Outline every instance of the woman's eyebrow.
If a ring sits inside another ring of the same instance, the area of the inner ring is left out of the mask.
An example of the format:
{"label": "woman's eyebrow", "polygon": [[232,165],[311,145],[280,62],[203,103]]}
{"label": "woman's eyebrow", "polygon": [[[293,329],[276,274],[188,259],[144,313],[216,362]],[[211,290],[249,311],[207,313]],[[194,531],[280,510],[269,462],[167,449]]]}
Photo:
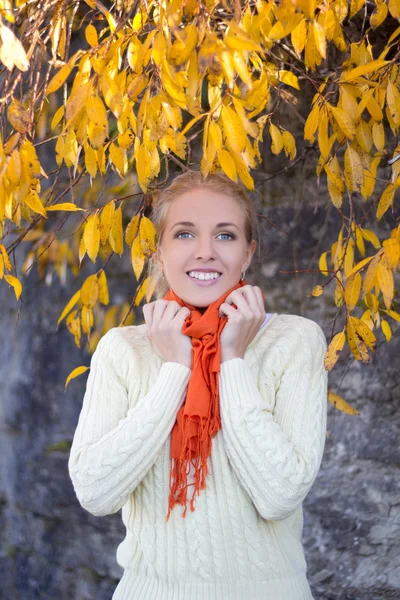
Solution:
{"label": "woman's eyebrow", "polygon": [[[191,222],[187,221],[176,222],[171,228],[170,231],[175,227],[179,225],[193,227],[195,227],[195,224]],[[238,230],[239,228],[235,223],[229,222],[221,222],[216,224],[216,228],[223,227],[231,226],[236,227]]]}

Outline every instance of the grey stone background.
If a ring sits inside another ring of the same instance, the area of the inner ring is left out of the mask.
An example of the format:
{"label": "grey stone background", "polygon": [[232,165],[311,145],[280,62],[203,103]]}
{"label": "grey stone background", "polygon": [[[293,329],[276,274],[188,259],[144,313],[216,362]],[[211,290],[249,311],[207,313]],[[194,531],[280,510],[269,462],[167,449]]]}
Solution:
{"label": "grey stone background", "polygon": [[[23,298],[19,314],[13,290],[3,282],[0,286],[0,465],[0,573],[0,598],[10,600],[109,600],[122,574],[115,558],[116,549],[125,534],[120,514],[99,518],[91,515],[78,505],[68,474],[67,465],[70,446],[81,407],[86,383],[85,374],[72,382],[64,392],[65,378],[76,365],[89,364],[90,356],[84,349],[78,350],[64,324],[56,331],[57,319],[75,289],[95,267],[86,259],[77,282],[69,275],[66,287],[62,287],[56,275],[50,288],[40,281],[34,268],[24,280]],[[355,416],[345,415],[328,403],[328,434],[321,470],[304,504],[304,542],[310,583],[316,600],[375,600],[379,598],[400,598],[400,555],[399,344],[398,325],[389,319],[395,333],[389,345],[378,331],[378,348],[369,365],[361,365],[345,351],[329,377],[329,388],[343,397],[361,413]],[[318,299],[306,297],[315,285],[325,283],[325,278],[317,272],[286,274],[280,270],[317,269],[319,255],[330,248],[341,226],[340,216],[330,204],[323,176],[319,188],[316,184],[314,152],[308,149],[305,159],[273,179],[264,180],[288,164],[286,158],[271,156],[267,143],[264,148],[264,173],[257,172],[255,198],[259,220],[260,256],[257,252],[245,279],[263,290],[267,312],[300,314],[319,322],[329,339],[336,308],[333,303],[333,282]],[[126,255],[123,260],[112,260],[107,270],[111,303],[122,298],[131,300],[136,283]],[[363,224],[382,235],[394,225],[389,218],[377,228],[372,220]],[[16,264],[20,269],[25,251],[21,245],[16,252]],[[354,198],[360,215],[365,209],[363,200]],[[143,321],[140,307],[136,311],[137,325]],[[340,316],[335,333],[344,319]]]}

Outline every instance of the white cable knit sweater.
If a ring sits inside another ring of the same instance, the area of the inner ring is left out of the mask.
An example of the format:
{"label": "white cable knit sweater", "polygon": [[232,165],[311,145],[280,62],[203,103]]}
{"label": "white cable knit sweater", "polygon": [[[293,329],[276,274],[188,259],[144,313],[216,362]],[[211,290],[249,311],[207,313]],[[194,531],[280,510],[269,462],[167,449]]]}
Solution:
{"label": "white cable knit sweater", "polygon": [[112,600],[308,600],[313,598],[306,576],[307,567],[301,540],[303,525],[302,503],[316,478],[322,459],[326,435],[328,374],[322,363],[327,344],[323,331],[317,323],[302,316],[273,313],[247,348],[244,358],[233,358],[222,363],[220,373],[220,397],[221,429],[213,439],[206,486],[195,499],[195,511],[182,518],[183,506],[175,506],[167,523],[170,458],[170,435],[179,409],[183,403],[191,369],[177,362],[166,362],[150,344],[145,325],[112,328],[101,339],[93,355],[81,412],[72,445],[68,465],[75,492],[82,507],[94,515],[102,516],[121,511],[127,535],[117,548],[117,562],[125,569]]}

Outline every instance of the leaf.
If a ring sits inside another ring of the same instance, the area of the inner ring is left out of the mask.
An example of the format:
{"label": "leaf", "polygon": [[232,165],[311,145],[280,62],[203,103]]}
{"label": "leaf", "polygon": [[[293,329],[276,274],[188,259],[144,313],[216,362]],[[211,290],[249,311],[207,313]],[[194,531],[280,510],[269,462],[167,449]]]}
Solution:
{"label": "leaf", "polygon": [[103,269],[100,274],[98,278],[98,284],[99,288],[98,299],[102,304],[107,305],[109,304],[109,297],[107,281],[106,275],[104,269]]}
{"label": "leaf", "polygon": [[125,230],[125,240],[128,246],[131,247],[132,243],[138,232],[139,220],[139,215],[137,214],[132,217]]}
{"label": "leaf", "polygon": [[297,55],[300,56],[301,52],[303,51],[305,44],[307,31],[306,26],[306,21],[307,20],[303,19],[292,32],[291,35],[291,41]]}
{"label": "leaf", "polygon": [[10,72],[15,66],[21,71],[27,71],[29,68],[29,61],[25,51],[21,43],[10,29],[4,25],[0,23],[0,35],[1,39],[0,54],[0,59]]}
{"label": "leaf", "polygon": [[281,82],[290,86],[296,89],[300,90],[300,86],[299,83],[298,78],[295,74],[290,71],[286,70],[279,70],[278,73],[278,78]]}
{"label": "leaf", "polygon": [[389,324],[385,319],[381,318],[381,327],[382,331],[384,334],[387,342],[390,342],[392,335],[391,329]]}
{"label": "leaf", "polygon": [[325,252],[321,254],[319,261],[319,269],[323,275],[328,276],[327,257],[327,252]]}
{"label": "leaf", "polygon": [[348,114],[343,110],[337,107],[328,104],[329,109],[333,115],[340,129],[349,139],[353,139],[356,133],[354,122]]}
{"label": "leaf", "polygon": [[360,157],[356,150],[353,147],[349,146],[346,149],[344,156],[344,172],[345,178],[348,188],[350,192],[354,192],[359,191],[361,186],[363,185],[364,177],[364,172]]}
{"label": "leaf", "polygon": [[306,120],[304,127],[304,139],[312,144],[315,141],[314,136],[316,129],[317,129],[320,115],[320,108],[316,102],[313,107]]}
{"label": "leaf", "polygon": [[89,258],[95,263],[99,251],[100,239],[99,220],[98,213],[94,212],[88,217],[84,231],[83,236],[84,242]]}
{"label": "leaf", "polygon": [[372,126],[372,136],[374,144],[378,151],[382,151],[384,148],[385,144],[385,140],[384,127],[382,122],[377,122],[375,121]]}
{"label": "leaf", "polygon": [[290,160],[294,160],[296,156],[296,145],[294,136],[287,130],[283,130],[282,134],[282,138],[283,146],[285,153],[286,156],[290,158]]}
{"label": "leaf", "polygon": [[85,165],[86,169],[92,178],[96,177],[97,171],[97,159],[95,150],[90,146],[88,144],[85,150]]}
{"label": "leaf", "polygon": [[64,107],[62,104],[57,110],[52,119],[51,124],[51,128],[52,130],[55,129],[63,117],[64,115]]}
{"label": "leaf", "polygon": [[360,414],[358,410],[354,408],[349,404],[341,397],[330,390],[328,392],[328,399],[334,407],[343,412],[350,415],[356,415]]}
{"label": "leaf", "polygon": [[146,277],[142,282],[138,289],[136,293],[135,302],[135,306],[138,306],[145,295],[146,293],[149,277]]}
{"label": "leaf", "polygon": [[236,112],[229,106],[222,105],[220,117],[223,125],[223,128],[227,143],[233,151],[239,153],[245,149],[247,137],[243,125]]}
{"label": "leaf", "polygon": [[312,25],[313,29],[313,33],[315,41],[315,45],[322,58],[326,58],[326,39],[324,30],[322,26],[315,20],[314,20]]}
{"label": "leaf", "polygon": [[230,154],[227,150],[223,149],[217,153],[218,159],[223,170],[228,177],[234,181],[237,181],[237,173],[235,164]]}
{"label": "leaf", "polygon": [[382,4],[378,4],[373,12],[370,16],[370,24],[372,28],[372,29],[376,29],[379,25],[381,25],[386,18],[388,14],[388,7],[386,3],[380,3]]}
{"label": "leaf", "polygon": [[400,258],[400,244],[398,240],[393,238],[390,238],[383,241],[383,246],[386,258],[388,263],[391,268],[396,269],[398,263]]}
{"label": "leaf", "polygon": [[316,285],[311,292],[311,294],[309,295],[317,297],[323,294],[324,288],[320,285]]}
{"label": "leaf", "polygon": [[85,211],[85,209],[79,207],[75,204],[68,202],[64,202],[66,203],[60,203],[46,207],[45,208],[46,211],[56,211],[60,210],[67,211]]}
{"label": "leaf", "polygon": [[336,363],[343,348],[346,338],[344,331],[343,331],[336,334],[331,341],[325,354],[324,362],[324,366],[326,370],[330,371]]}
{"label": "leaf", "polygon": [[87,371],[90,367],[84,366],[79,366],[72,370],[70,374],[68,376],[65,383],[65,389],[71,380],[77,377]]}
{"label": "leaf", "polygon": [[144,255],[141,247],[140,240],[139,236],[136,236],[132,244],[131,251],[131,261],[133,270],[137,280],[139,280],[141,274],[143,270],[145,259],[145,255]]}
{"label": "leaf", "polygon": [[111,200],[102,208],[100,218],[100,241],[103,246],[105,245],[108,239],[110,233],[113,217],[115,210],[115,200]]}
{"label": "leaf", "polygon": [[353,310],[357,303],[360,295],[362,280],[360,273],[358,271],[349,276],[348,276],[346,284],[344,293],[344,297],[347,308],[349,312]]}
{"label": "leaf", "polygon": [[4,278],[14,289],[15,294],[17,301],[20,297],[22,292],[22,285],[20,281],[14,276],[6,274]]}
{"label": "leaf", "polygon": [[31,189],[27,195],[24,199],[24,202],[35,212],[47,218],[46,210],[43,205],[36,191]]}
{"label": "leaf", "polygon": [[380,60],[376,60],[363,65],[362,65],[344,73],[339,79],[340,82],[352,81],[363,75],[369,74],[369,73],[378,71],[383,67],[387,65],[391,61]]}
{"label": "leaf", "polygon": [[387,105],[389,109],[392,119],[396,126],[400,126],[400,93],[395,85],[389,80],[387,85],[386,96]]}
{"label": "leaf", "polygon": [[114,252],[120,256],[122,256],[124,248],[123,247],[123,237],[122,214],[122,210],[120,205],[115,211],[112,217],[111,226],[109,237],[110,245]]}
{"label": "leaf", "polygon": [[57,327],[65,317],[73,308],[80,299],[81,294],[81,290],[79,289],[72,297],[64,308],[57,322]]}
{"label": "leaf", "polygon": [[369,241],[376,249],[380,248],[381,246],[379,239],[376,234],[369,230],[360,228],[361,230],[362,236],[363,236],[365,240]]}
{"label": "leaf", "polygon": [[351,315],[348,319],[346,326],[346,330],[349,347],[354,356],[357,360],[361,360],[365,364],[369,363],[370,359],[367,346],[363,340],[360,335],[360,324],[363,324],[367,329],[367,326],[359,319]]}
{"label": "leaf", "polygon": [[358,271],[371,261],[374,257],[372,256],[364,259],[353,267],[347,274],[347,278],[349,279],[352,275]]}
{"label": "leaf", "polygon": [[379,285],[383,295],[385,305],[388,310],[391,305],[393,299],[394,293],[394,284],[393,275],[391,270],[381,263],[379,263],[377,269],[377,277]]}
{"label": "leaf", "polygon": [[7,110],[7,116],[8,120],[14,129],[20,133],[24,134],[24,133],[28,132],[32,124],[30,116],[28,112],[24,108],[22,104],[16,98],[12,98]]}
{"label": "leaf", "polygon": [[80,298],[83,305],[87,308],[93,308],[97,302],[99,291],[98,279],[96,274],[91,274],[93,275],[88,276],[82,286],[80,293]]}
{"label": "leaf", "polygon": [[395,190],[395,186],[391,183],[390,183],[383,192],[379,201],[376,213],[376,218],[378,222],[386,212],[392,203],[394,199]]}
{"label": "leaf", "polygon": [[68,64],[64,64],[61,68],[53,77],[50,81],[45,91],[45,97],[52,93],[58,90],[64,83],[67,79],[72,70],[72,68]]}
{"label": "leaf", "polygon": [[88,43],[91,47],[93,47],[97,46],[99,42],[97,32],[95,27],[90,23],[86,28],[85,31],[85,36]]}
{"label": "leaf", "polygon": [[365,152],[370,153],[372,148],[372,135],[371,130],[368,124],[362,119],[361,119],[359,123],[356,127],[356,139],[361,147]]}
{"label": "leaf", "polygon": [[278,155],[281,151],[283,147],[283,140],[282,135],[280,131],[277,126],[276,126],[272,123],[270,123],[269,131],[271,138],[272,141],[271,146],[271,150],[274,154]]}

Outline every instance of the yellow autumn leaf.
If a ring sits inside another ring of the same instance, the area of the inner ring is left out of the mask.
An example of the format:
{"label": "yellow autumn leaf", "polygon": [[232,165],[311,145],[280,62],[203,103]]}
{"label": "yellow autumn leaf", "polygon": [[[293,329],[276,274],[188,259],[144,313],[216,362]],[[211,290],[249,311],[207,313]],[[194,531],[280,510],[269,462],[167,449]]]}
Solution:
{"label": "yellow autumn leaf", "polygon": [[27,195],[24,199],[24,202],[35,212],[42,215],[43,217],[47,218],[46,210],[41,201],[37,193],[34,189],[31,189]]}
{"label": "yellow autumn leaf", "polygon": [[304,139],[312,144],[314,141],[314,135],[318,125],[320,114],[320,109],[317,103],[315,103],[306,120],[304,127]]}
{"label": "yellow autumn leaf", "polygon": [[60,210],[69,211],[85,211],[85,209],[79,207],[75,204],[68,202],[64,202],[66,203],[60,203],[53,205],[44,207],[46,211],[56,211]]}
{"label": "yellow autumn leaf", "polygon": [[222,169],[228,177],[234,181],[237,181],[237,174],[236,167],[234,161],[232,157],[228,151],[224,149],[220,150],[222,151],[217,152],[218,159]]}
{"label": "yellow autumn leaf", "polygon": [[325,354],[324,361],[324,365],[326,370],[330,371],[336,363],[343,348],[346,338],[345,334],[343,331],[336,334],[331,341],[329,345]]}
{"label": "yellow autumn leaf", "polygon": [[384,127],[382,122],[377,122],[375,121],[372,126],[372,136],[374,144],[378,151],[382,151],[384,149],[385,143],[385,138]]}
{"label": "yellow autumn leaf", "polygon": [[391,270],[381,263],[379,263],[377,269],[377,278],[380,288],[382,292],[385,305],[387,309],[389,309],[393,300],[394,292],[394,282],[393,275]]}
{"label": "yellow autumn leaf", "polygon": [[277,126],[270,122],[269,131],[272,141],[271,146],[271,150],[274,154],[278,155],[281,151],[283,147],[283,140],[282,135],[280,131]]}
{"label": "yellow autumn leaf", "polygon": [[88,276],[84,282],[80,291],[80,298],[82,305],[88,308],[93,308],[97,302],[99,291],[98,279],[96,273]]}
{"label": "yellow autumn leaf", "polygon": [[68,376],[65,383],[65,389],[71,380],[77,377],[87,371],[90,367],[84,366],[79,366],[72,370],[70,374]]}
{"label": "yellow autumn leaf", "polygon": [[[0,51],[0,61],[11,71],[16,66],[21,71],[27,71],[29,68],[29,61],[25,51],[21,43],[10,29],[0,22],[0,36],[1,40]],[[3,8],[2,13],[4,12],[4,3],[2,7]]]}
{"label": "yellow autumn leaf", "polygon": [[364,64],[342,74],[339,80],[341,82],[353,81],[359,77],[379,70],[383,67],[387,65],[390,61],[380,60],[377,60]]}
{"label": "yellow autumn leaf", "polygon": [[386,96],[387,106],[390,112],[391,117],[395,125],[398,126],[400,125],[400,93],[398,89],[393,82],[389,80],[387,85]]}
{"label": "yellow autumn leaf", "polygon": [[328,104],[329,109],[333,115],[340,129],[349,139],[353,139],[356,133],[355,126],[354,122],[348,114],[342,109]]}
{"label": "yellow autumn leaf", "polygon": [[45,97],[52,93],[58,90],[65,82],[73,69],[68,64],[64,64],[61,68],[53,77],[50,81],[45,91]]}
{"label": "yellow autumn leaf", "polygon": [[115,210],[115,200],[111,200],[102,208],[100,216],[100,225],[99,223],[100,231],[100,241],[101,245],[105,245],[109,236],[112,221]]}
{"label": "yellow autumn leaf", "polygon": [[120,205],[115,211],[112,217],[111,226],[109,236],[109,240],[111,247],[116,254],[122,256],[124,248],[123,247],[123,233],[122,214],[122,210]]}
{"label": "yellow autumn leaf", "polygon": [[226,142],[233,151],[239,153],[245,149],[247,137],[242,123],[239,118],[235,110],[228,106],[222,105],[220,117],[222,122],[225,138],[226,136]]}
{"label": "yellow autumn leaf", "polygon": [[320,285],[316,285],[313,289],[310,294],[310,296],[318,297],[319,296],[324,293],[324,288]]}
{"label": "yellow autumn leaf", "polygon": [[100,274],[98,278],[98,300],[104,305],[108,305],[109,303],[109,295],[106,275],[104,269],[103,269]]}
{"label": "yellow autumn leaf", "polygon": [[131,247],[132,243],[138,232],[139,222],[139,215],[137,214],[132,217],[125,230],[125,240],[128,246]]}
{"label": "yellow autumn leaf", "polygon": [[324,30],[322,26],[314,19],[312,26],[313,33],[316,47],[322,58],[326,58],[326,39]]}
{"label": "yellow autumn leaf", "polygon": [[278,75],[279,82],[280,81],[296,89],[300,90],[300,86],[299,83],[298,78],[295,74],[290,71],[286,70],[279,70],[277,75]]}
{"label": "yellow autumn leaf", "polygon": [[388,14],[388,7],[386,3],[381,3],[379,4],[378,4],[373,12],[370,16],[370,24],[373,30],[380,26],[386,18]]}
{"label": "yellow autumn leaf", "polygon": [[344,296],[345,302],[347,306],[348,311],[352,311],[356,305],[358,301],[360,295],[362,280],[361,276],[358,270],[352,275],[347,277],[347,281],[345,287]]}
{"label": "yellow autumn leaf", "polygon": [[306,39],[307,31],[306,24],[306,20],[302,18],[302,20],[295,28],[291,33],[291,41],[297,55],[300,56],[300,55],[304,48]]}
{"label": "yellow autumn leaf", "polygon": [[57,322],[57,327],[66,316],[73,309],[76,304],[80,299],[81,294],[81,290],[78,290],[72,297],[64,308]]}
{"label": "yellow autumn leaf", "polygon": [[7,274],[3,278],[13,287],[17,301],[20,297],[22,292],[22,285],[20,281],[14,276]]}
{"label": "yellow autumn leaf", "polygon": [[385,337],[387,342],[390,342],[392,335],[391,328],[389,324],[385,319],[381,318],[381,328],[383,333]]}
{"label": "yellow autumn leaf", "polygon": [[294,136],[287,130],[283,130],[282,133],[282,138],[283,146],[285,153],[286,156],[292,160],[296,157],[296,145]]}
{"label": "yellow autumn leaf", "polygon": [[141,274],[143,270],[145,259],[146,258],[142,250],[139,236],[136,236],[132,243],[131,250],[131,262],[134,273],[137,280],[139,280]]}
{"label": "yellow autumn leaf", "polygon": [[95,150],[90,146],[88,144],[85,150],[85,165],[86,169],[92,178],[96,177],[97,171],[97,159]]}
{"label": "yellow autumn leaf", "polygon": [[9,122],[14,129],[20,133],[24,134],[24,133],[28,132],[32,124],[32,122],[28,111],[25,109],[20,101],[14,98],[12,98],[7,110],[7,117]]}
{"label": "yellow autumn leaf", "polygon": [[97,32],[95,27],[91,23],[86,27],[85,32],[85,36],[88,43],[91,47],[94,47],[98,45],[98,37]]}
{"label": "yellow autumn leaf", "polygon": [[391,182],[385,189],[382,194],[379,201],[376,213],[376,218],[378,222],[386,212],[391,205],[394,199],[395,187]]}
{"label": "yellow autumn leaf", "polygon": [[364,172],[362,164],[361,159],[358,153],[352,146],[347,146],[344,156],[344,172],[345,178],[348,188],[350,192],[354,192],[359,191],[364,181]]}
{"label": "yellow autumn leaf", "polygon": [[99,218],[98,213],[94,211],[88,218],[85,227],[83,235],[84,242],[88,256],[95,264],[99,249],[100,241]]}
{"label": "yellow autumn leaf", "polygon": [[400,244],[398,240],[393,238],[390,238],[383,241],[382,245],[384,249],[385,255],[388,263],[391,268],[395,269],[399,261],[400,257]]}
{"label": "yellow autumn leaf", "polygon": [[356,415],[360,414],[358,410],[353,407],[348,403],[341,397],[335,393],[330,390],[328,392],[328,399],[331,404],[336,408],[341,411],[349,415]]}
{"label": "yellow autumn leaf", "polygon": [[134,304],[136,306],[138,306],[143,298],[146,294],[149,277],[146,277],[142,282],[136,292]]}

